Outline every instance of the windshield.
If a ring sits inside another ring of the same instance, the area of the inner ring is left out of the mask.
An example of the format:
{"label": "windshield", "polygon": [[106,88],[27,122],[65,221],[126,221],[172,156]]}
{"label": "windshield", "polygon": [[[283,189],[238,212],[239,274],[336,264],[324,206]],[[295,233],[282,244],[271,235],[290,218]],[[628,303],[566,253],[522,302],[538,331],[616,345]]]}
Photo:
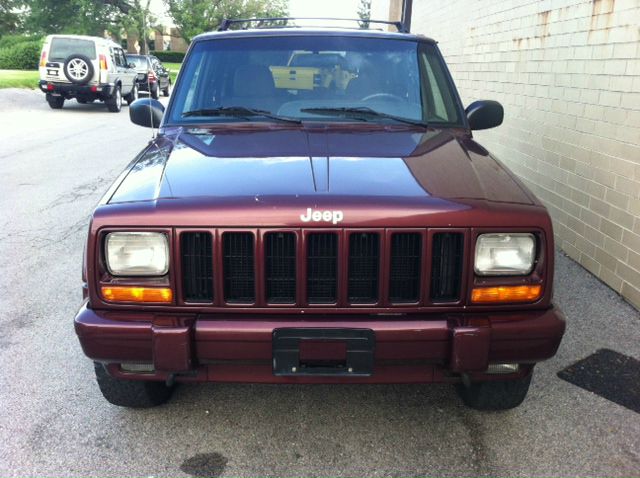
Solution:
{"label": "windshield", "polygon": [[80,54],[92,59],[96,59],[96,51],[94,42],[89,40],[59,37],[52,39],[49,55],[49,60],[54,61],[60,61],[64,60],[69,56],[73,54]]}
{"label": "windshield", "polygon": [[[181,78],[167,114],[167,124],[243,121],[274,121],[273,117],[246,114],[246,108],[290,119],[328,122],[349,121],[378,122],[383,123],[406,120],[420,124],[460,124],[461,120],[456,97],[435,46],[407,40],[329,36],[284,36],[219,39],[195,43],[181,72]],[[237,108],[245,108],[245,114],[239,114]]]}
{"label": "windshield", "polygon": [[147,69],[148,67],[148,62],[146,57],[139,56],[127,55],[127,59],[129,63],[131,63],[135,64],[135,68],[138,69]]}

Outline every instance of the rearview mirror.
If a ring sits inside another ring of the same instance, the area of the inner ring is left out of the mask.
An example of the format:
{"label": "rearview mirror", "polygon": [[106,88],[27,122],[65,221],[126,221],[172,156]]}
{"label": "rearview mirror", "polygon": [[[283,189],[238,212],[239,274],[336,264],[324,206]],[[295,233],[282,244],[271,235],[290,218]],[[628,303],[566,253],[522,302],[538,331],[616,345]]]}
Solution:
{"label": "rearview mirror", "polygon": [[129,106],[129,110],[130,120],[135,124],[146,127],[157,128],[161,123],[165,108],[160,101],[149,98],[143,98],[135,101]]}
{"label": "rearview mirror", "polygon": [[128,68],[133,69],[137,68],[136,67],[136,64],[134,63],[129,63],[128,66]]}
{"label": "rearview mirror", "polygon": [[471,130],[480,130],[492,128],[502,124],[504,116],[504,110],[502,106],[499,102],[491,100],[480,100],[474,102],[467,107],[465,111]]}

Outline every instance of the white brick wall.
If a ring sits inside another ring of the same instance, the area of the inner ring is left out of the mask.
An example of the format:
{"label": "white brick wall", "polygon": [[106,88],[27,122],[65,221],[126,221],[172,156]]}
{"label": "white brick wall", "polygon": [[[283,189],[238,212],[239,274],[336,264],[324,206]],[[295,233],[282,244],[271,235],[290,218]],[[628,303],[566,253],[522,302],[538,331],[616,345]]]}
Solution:
{"label": "white brick wall", "polygon": [[553,218],[557,244],[569,255],[635,305],[640,308],[640,0],[472,0],[414,0],[412,30],[437,39],[465,104],[477,99],[496,99],[505,106],[505,123],[497,129],[473,133],[477,138],[523,179],[547,206]]}

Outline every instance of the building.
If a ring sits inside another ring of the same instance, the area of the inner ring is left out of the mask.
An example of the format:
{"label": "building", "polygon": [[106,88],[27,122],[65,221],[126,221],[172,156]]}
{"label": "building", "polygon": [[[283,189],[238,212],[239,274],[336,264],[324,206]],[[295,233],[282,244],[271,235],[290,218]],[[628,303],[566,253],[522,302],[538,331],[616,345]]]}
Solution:
{"label": "building", "polygon": [[[477,99],[496,99],[505,107],[505,123],[497,129],[473,133],[477,138],[514,172],[519,175],[547,206],[553,218],[557,246],[636,306],[640,304],[640,0],[507,0],[501,1],[471,0],[413,0],[411,31],[432,37],[438,41],[465,104]],[[402,0],[391,0],[389,8],[391,20],[397,20],[402,10]]]}
{"label": "building", "polygon": [[[168,51],[186,52],[189,44],[179,34],[176,28],[163,26],[154,26],[152,35],[148,39],[149,50]],[[123,38],[123,47],[130,53],[140,53],[141,49],[136,32],[127,33]]]}

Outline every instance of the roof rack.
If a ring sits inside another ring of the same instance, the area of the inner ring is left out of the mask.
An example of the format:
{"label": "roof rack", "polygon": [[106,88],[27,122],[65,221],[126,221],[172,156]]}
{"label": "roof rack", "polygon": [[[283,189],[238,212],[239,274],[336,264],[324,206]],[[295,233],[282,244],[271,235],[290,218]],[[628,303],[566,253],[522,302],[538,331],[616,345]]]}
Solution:
{"label": "roof rack", "polygon": [[311,20],[346,21],[362,22],[369,24],[371,23],[389,25],[395,26],[399,33],[409,33],[403,22],[399,21],[367,20],[348,18],[322,17],[273,17],[269,18],[232,19],[223,19],[217,31],[225,31],[230,29],[231,25],[235,24],[250,23],[259,22],[257,23],[268,22],[286,22],[296,20]]}

